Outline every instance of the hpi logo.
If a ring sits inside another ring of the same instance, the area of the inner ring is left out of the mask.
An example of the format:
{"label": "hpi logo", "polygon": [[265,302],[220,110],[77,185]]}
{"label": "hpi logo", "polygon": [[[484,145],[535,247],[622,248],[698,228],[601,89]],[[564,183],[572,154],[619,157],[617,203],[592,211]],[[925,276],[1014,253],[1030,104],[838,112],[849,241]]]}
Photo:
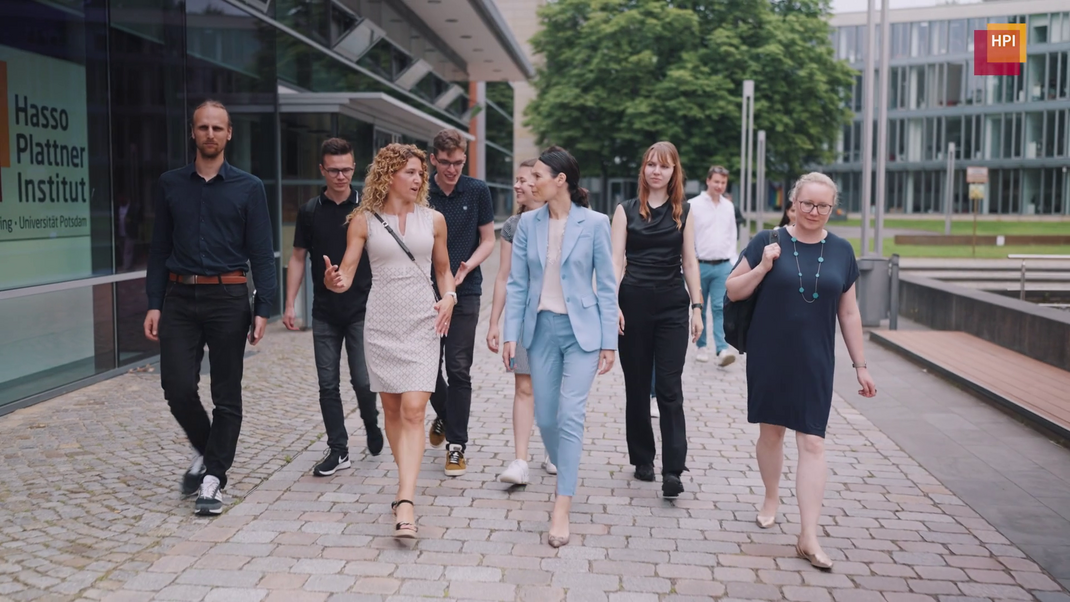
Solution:
{"label": "hpi logo", "polygon": [[988,24],[987,29],[974,31],[974,75],[980,76],[989,75],[1004,75],[1015,76],[1020,75],[1021,65],[1026,62],[1026,24],[1001,24]]}

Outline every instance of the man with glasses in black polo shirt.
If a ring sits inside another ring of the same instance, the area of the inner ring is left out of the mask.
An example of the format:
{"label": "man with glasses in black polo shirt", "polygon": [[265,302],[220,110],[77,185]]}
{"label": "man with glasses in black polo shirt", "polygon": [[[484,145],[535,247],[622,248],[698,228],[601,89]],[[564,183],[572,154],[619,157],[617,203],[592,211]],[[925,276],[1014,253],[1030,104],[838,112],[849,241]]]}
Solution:
{"label": "man with glasses in black polo shirt", "polygon": [[448,129],[438,132],[433,141],[431,163],[436,169],[430,181],[429,205],[444,216],[447,224],[447,245],[451,268],[455,276],[457,298],[448,335],[442,339],[442,360],[445,366],[446,380],[440,372],[436,388],[430,399],[437,416],[432,424],[429,440],[432,447],[440,447],[444,442],[448,443],[445,470],[446,476],[460,476],[466,473],[465,447],[467,443],[472,391],[471,372],[482,290],[482,276],[479,266],[492,252],[495,244],[493,203],[488,186],[482,181],[462,175],[467,143],[459,131]]}
{"label": "man with glasses in black polo shirt", "polygon": [[[216,515],[222,512],[226,474],[233,462],[242,420],[242,383],[245,342],[256,345],[263,337],[277,287],[271,224],[264,186],[260,179],[230,165],[224,158],[224,150],[233,133],[228,111],[221,103],[206,100],[193,113],[191,134],[197,148],[195,163],[160,176],[155,205],[155,220],[146,278],[148,310],[144,324],[145,337],[160,343],[160,381],[171,410],[197,453],[183,480],[181,490],[184,495],[198,494],[194,509],[198,515]],[[213,416],[210,421],[197,392],[205,344],[209,351]],[[254,308],[250,308],[245,269],[250,262],[257,290]]]}
{"label": "man with glasses in black polo shirt", "polygon": [[294,235],[293,252],[288,265],[286,300],[283,322],[288,329],[295,330],[295,300],[304,278],[306,257],[311,256],[314,299],[312,308],[314,348],[319,387],[319,402],[327,436],[328,449],[323,459],[313,469],[314,476],[328,476],[351,466],[348,447],[348,435],[340,392],[340,362],[343,343],[346,349],[351,382],[355,391],[360,415],[366,429],[368,450],[374,456],[381,452],[384,442],[377,420],[376,393],[372,392],[365,361],[363,337],[365,313],[372,277],[367,253],[363,253],[352,285],[345,293],[337,294],[328,290],[324,284],[325,263],[320,259],[326,255],[334,265],[340,264],[347,247],[347,217],[358,205],[358,195],[350,184],[355,170],[354,151],[348,142],[340,138],[331,138],[322,143],[320,171],[327,181],[322,193],[304,204],[298,211]]}

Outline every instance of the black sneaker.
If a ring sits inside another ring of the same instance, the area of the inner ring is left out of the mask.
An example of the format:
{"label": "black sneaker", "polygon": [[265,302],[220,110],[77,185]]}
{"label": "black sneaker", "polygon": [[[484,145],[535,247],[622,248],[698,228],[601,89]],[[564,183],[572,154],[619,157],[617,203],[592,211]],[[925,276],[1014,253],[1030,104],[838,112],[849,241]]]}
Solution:
{"label": "black sneaker", "polygon": [[213,476],[206,475],[202,481],[195,504],[195,513],[202,516],[222,514],[223,506],[223,495],[219,479]]}
{"label": "black sneaker", "polygon": [[653,464],[642,464],[644,465],[637,466],[635,472],[635,477],[639,480],[649,482],[653,482],[655,479],[655,474]]}
{"label": "black sneaker", "polygon": [[445,425],[443,419],[436,417],[432,423],[429,434],[429,443],[431,447],[437,449],[442,447],[445,442]]}
{"label": "black sneaker", "polygon": [[367,435],[367,444],[369,452],[372,456],[378,456],[381,452],[384,446],[384,442],[383,433],[375,422],[365,424]]}
{"label": "black sneaker", "polygon": [[328,476],[334,474],[337,470],[350,468],[351,464],[348,453],[343,453],[333,450],[328,450],[321,462],[314,467],[313,474],[316,476]]}
{"label": "black sneaker", "polygon": [[684,490],[681,479],[678,475],[668,474],[663,475],[663,483],[662,488],[663,494],[663,498],[668,499],[676,499]]}
{"label": "black sneaker", "polygon": [[203,456],[197,454],[189,468],[183,476],[180,489],[182,496],[186,497],[191,496],[197,493],[201,485],[202,480],[206,472],[203,460]]}

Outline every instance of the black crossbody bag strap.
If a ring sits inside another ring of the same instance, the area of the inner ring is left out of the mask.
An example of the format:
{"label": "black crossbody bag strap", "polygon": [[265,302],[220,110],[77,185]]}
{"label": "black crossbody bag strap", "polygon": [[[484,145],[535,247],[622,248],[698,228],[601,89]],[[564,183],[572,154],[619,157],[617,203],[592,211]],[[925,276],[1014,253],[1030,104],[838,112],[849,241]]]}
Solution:
{"label": "black crossbody bag strap", "polygon": [[[393,237],[399,246],[416,266],[419,270],[419,265],[414,255],[400,237],[387,223],[378,213],[372,212],[375,217],[389,234]],[[441,298],[436,288],[427,275],[425,274],[431,287],[436,303],[441,300]]]}

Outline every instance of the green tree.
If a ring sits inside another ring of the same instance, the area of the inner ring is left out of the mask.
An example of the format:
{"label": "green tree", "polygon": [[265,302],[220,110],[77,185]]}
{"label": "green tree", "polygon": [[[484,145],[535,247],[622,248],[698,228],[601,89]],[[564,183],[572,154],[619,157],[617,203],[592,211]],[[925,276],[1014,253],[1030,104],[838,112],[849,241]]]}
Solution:
{"label": "green tree", "polygon": [[827,162],[840,129],[851,117],[846,105],[853,83],[853,72],[845,62],[835,60],[830,40],[828,0],[556,0],[540,8],[541,29],[532,40],[533,49],[545,59],[533,83],[538,95],[527,108],[527,123],[542,144],[559,144],[570,149],[588,172],[596,166],[603,176],[634,176],[644,148],[658,140],[671,140],[678,148],[688,177],[702,179],[709,164],[719,163],[739,172],[742,80],[756,80],[755,125],[767,135],[767,169],[770,181],[797,176],[810,164]]}

